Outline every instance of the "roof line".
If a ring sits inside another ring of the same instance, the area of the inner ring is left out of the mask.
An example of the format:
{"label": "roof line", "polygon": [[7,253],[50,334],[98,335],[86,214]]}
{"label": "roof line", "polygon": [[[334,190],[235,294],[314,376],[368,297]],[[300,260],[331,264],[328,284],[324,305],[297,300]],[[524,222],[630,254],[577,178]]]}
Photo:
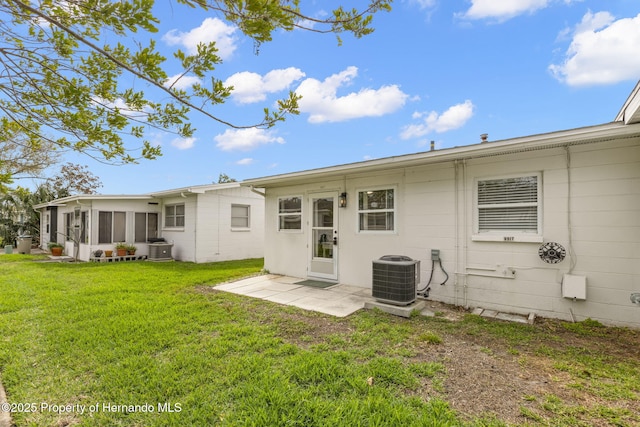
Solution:
{"label": "roof line", "polygon": [[245,185],[263,186],[287,182],[299,179],[308,179],[318,175],[329,176],[338,176],[366,171],[372,171],[389,168],[394,165],[403,167],[448,161],[492,156],[524,151],[530,151],[558,146],[573,145],[602,141],[614,138],[640,136],[640,125],[625,125],[619,121],[606,124],[504,140],[474,144],[470,145],[383,158],[333,166],[245,180],[240,184]]}
{"label": "roof line", "polygon": [[[634,116],[640,115],[640,79],[626,100],[621,109],[616,116],[615,121],[620,121],[626,124],[633,123],[631,120]],[[630,114],[627,114],[627,109],[631,108]]]}

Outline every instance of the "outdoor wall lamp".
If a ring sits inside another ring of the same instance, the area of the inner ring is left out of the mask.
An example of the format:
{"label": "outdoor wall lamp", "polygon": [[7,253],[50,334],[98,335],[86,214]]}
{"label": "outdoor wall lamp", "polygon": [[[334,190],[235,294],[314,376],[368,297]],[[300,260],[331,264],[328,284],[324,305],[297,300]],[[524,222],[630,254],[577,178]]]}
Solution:
{"label": "outdoor wall lamp", "polygon": [[348,193],[344,192],[340,194],[339,199],[339,207],[342,208],[346,207],[347,205],[347,194]]}

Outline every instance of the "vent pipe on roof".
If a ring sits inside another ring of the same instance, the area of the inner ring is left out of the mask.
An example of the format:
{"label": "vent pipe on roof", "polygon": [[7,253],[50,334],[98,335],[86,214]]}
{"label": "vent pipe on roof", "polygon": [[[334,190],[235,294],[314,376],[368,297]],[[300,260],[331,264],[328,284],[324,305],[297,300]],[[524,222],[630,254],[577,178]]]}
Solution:
{"label": "vent pipe on roof", "polygon": [[480,135],[481,139],[481,143],[485,143],[488,142],[488,134],[486,133],[484,133]]}

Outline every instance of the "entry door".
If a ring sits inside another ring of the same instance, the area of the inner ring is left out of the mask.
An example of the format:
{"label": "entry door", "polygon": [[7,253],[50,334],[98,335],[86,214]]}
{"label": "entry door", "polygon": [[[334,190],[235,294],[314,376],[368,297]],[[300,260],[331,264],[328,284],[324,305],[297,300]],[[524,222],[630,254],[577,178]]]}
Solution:
{"label": "entry door", "polygon": [[312,217],[309,224],[310,230],[311,241],[309,245],[310,256],[309,271],[309,276],[330,280],[337,280],[338,241],[337,218],[337,194],[332,193],[328,194],[314,195],[310,198]]}

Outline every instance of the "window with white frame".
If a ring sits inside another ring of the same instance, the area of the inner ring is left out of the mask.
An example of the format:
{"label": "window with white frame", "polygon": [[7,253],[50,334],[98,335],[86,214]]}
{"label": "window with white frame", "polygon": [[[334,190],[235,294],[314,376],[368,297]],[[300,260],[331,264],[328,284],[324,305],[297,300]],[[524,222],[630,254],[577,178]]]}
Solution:
{"label": "window with white frame", "polygon": [[88,236],[86,232],[87,228],[87,211],[80,211],[80,209],[75,209],[74,212],[64,213],[65,229],[66,241],[76,241],[84,244],[88,243]]}
{"label": "window with white frame", "polygon": [[508,234],[512,235],[523,234],[541,234],[541,174],[529,174],[525,175],[477,180],[476,197],[477,213],[476,230],[477,234]]}
{"label": "window with white frame", "polygon": [[109,243],[124,242],[126,239],[126,212],[99,211],[98,216],[98,243]]}
{"label": "window with white frame", "polygon": [[158,237],[158,213],[148,212],[150,213],[140,212],[135,212],[135,222],[134,226],[135,230],[135,242],[146,242],[150,239]]}
{"label": "window with white frame", "polygon": [[278,227],[279,231],[296,230],[302,230],[302,197],[296,196],[292,196],[290,197],[284,197],[278,198]]}
{"label": "window with white frame", "polygon": [[250,205],[243,205],[231,204],[231,225],[232,229],[246,229],[250,228]]}
{"label": "window with white frame", "polygon": [[368,190],[358,191],[358,206],[359,228],[360,232],[374,231],[378,232],[391,231],[395,231],[395,191],[392,187],[391,189]]}
{"label": "window with white frame", "polygon": [[184,227],[185,223],[185,204],[175,204],[171,205],[165,205],[165,227]]}

